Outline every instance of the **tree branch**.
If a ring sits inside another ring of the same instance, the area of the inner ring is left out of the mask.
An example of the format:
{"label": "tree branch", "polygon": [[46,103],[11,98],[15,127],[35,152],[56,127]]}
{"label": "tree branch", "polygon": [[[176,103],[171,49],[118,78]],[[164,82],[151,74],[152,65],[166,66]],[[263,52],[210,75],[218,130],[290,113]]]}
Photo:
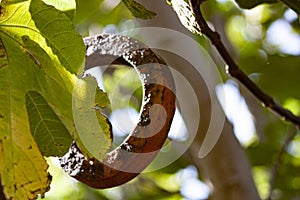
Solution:
{"label": "tree branch", "polygon": [[300,127],[300,117],[295,116],[290,110],[283,108],[279,103],[275,102],[273,98],[264,92],[244,73],[236,63],[230,55],[223,43],[221,39],[219,34],[211,29],[208,25],[203,17],[201,12],[200,5],[203,2],[200,0],[190,0],[191,7],[193,12],[195,16],[196,21],[200,27],[202,34],[208,37],[226,63],[226,72],[233,77],[239,80],[253,94],[257,99],[261,101],[263,106],[268,108],[280,116],[285,120],[289,121],[296,125],[299,130]]}

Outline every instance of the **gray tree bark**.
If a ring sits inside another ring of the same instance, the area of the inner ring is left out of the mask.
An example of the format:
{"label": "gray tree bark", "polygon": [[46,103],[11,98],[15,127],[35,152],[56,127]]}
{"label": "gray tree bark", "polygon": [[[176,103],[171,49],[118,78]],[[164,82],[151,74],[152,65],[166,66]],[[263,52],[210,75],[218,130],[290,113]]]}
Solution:
{"label": "gray tree bark", "polygon": [[[195,108],[191,106],[189,94],[186,94],[185,88],[181,88],[180,82],[177,85],[177,94],[186,97],[184,98],[185,106],[189,112],[182,115],[187,125],[188,131],[191,131],[189,124],[196,125],[200,124],[197,131],[197,135],[187,152],[194,165],[195,165],[204,181],[211,187],[213,199],[239,200],[250,199],[252,200],[259,199],[258,193],[253,180],[251,172],[251,168],[244,150],[234,136],[232,126],[226,119],[218,141],[204,158],[199,157],[200,148],[205,145],[203,142],[207,135],[207,131],[209,128],[210,120],[216,120],[211,118],[211,106],[215,106],[220,118],[225,117],[221,109],[215,94],[209,93],[205,81],[200,77],[196,76],[187,65],[185,61],[181,60],[175,55],[171,55],[165,52],[159,52],[171,67],[173,67],[188,78],[191,85],[196,93],[198,99],[201,121],[195,121],[196,117],[194,112]],[[172,29],[193,37],[181,24],[172,8],[163,0],[138,1],[147,7],[147,8],[156,12],[157,16],[153,19],[145,21],[139,21],[141,27],[159,27]],[[205,63],[201,59],[199,54],[199,64]],[[162,42],[169,38],[161,38]],[[190,48],[187,46],[181,46],[180,48]],[[169,43],[176,43],[176,41],[169,41]],[[214,79],[217,77],[208,77]]]}

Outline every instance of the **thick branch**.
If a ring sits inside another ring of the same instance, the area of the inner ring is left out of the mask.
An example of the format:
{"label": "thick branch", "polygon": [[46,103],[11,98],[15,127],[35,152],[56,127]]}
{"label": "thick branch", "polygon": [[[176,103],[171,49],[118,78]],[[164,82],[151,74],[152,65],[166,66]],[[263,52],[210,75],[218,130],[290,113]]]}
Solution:
{"label": "thick branch", "polygon": [[299,129],[300,125],[300,117],[295,116],[292,112],[284,108],[279,104],[275,102],[273,98],[264,92],[244,73],[236,63],[230,55],[223,43],[218,33],[213,31],[208,25],[202,15],[200,7],[200,0],[190,0],[190,3],[197,22],[201,29],[201,33],[208,37],[216,48],[219,53],[227,64],[226,68],[226,72],[233,77],[237,79],[248,88],[253,95],[262,102],[262,105],[270,109],[280,116],[284,119],[289,121],[295,124]]}

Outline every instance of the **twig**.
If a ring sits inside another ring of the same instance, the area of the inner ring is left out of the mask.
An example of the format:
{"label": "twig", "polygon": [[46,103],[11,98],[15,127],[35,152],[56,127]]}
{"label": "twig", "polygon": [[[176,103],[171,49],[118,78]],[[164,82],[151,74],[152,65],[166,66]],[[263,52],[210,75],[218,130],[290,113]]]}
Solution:
{"label": "twig", "polygon": [[297,132],[293,128],[289,133],[282,146],[279,152],[275,163],[271,171],[270,187],[269,191],[269,195],[267,199],[267,200],[271,200],[272,196],[272,192],[274,188],[275,182],[276,177],[282,160],[282,158],[284,154],[285,153],[288,146],[295,136]]}
{"label": "twig", "polygon": [[273,98],[264,92],[244,73],[236,63],[231,56],[225,47],[221,39],[219,34],[211,29],[208,25],[203,17],[201,12],[200,5],[202,1],[196,0],[190,0],[191,7],[196,19],[196,21],[200,27],[202,34],[208,37],[219,53],[227,64],[226,68],[226,72],[233,77],[239,80],[257,99],[261,101],[263,106],[268,108],[277,114],[283,118],[281,119],[287,120],[291,122],[296,125],[299,130],[300,127],[300,117],[295,116],[290,110],[283,108],[279,103],[275,102]]}

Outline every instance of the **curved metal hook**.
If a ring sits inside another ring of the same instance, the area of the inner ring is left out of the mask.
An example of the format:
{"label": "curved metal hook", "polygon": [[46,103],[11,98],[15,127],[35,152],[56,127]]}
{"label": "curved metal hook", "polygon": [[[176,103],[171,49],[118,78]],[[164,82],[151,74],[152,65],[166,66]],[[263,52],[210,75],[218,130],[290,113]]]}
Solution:
{"label": "curved metal hook", "polygon": [[95,159],[89,159],[85,158],[74,142],[71,146],[69,152],[60,159],[62,167],[69,175],[82,182],[94,188],[107,188],[117,186],[127,182],[135,177],[147,167],[162,147],[167,137],[171,124],[175,110],[175,88],[172,76],[162,59],[153,53],[154,52],[142,43],[138,41],[125,36],[115,35],[97,35],[97,36],[85,38],[84,40],[87,50],[86,69],[98,65],[121,64],[128,64],[134,67],[138,73],[142,82],[144,94],[139,122],[122,144],[112,151],[108,153],[106,158],[101,162]]}

